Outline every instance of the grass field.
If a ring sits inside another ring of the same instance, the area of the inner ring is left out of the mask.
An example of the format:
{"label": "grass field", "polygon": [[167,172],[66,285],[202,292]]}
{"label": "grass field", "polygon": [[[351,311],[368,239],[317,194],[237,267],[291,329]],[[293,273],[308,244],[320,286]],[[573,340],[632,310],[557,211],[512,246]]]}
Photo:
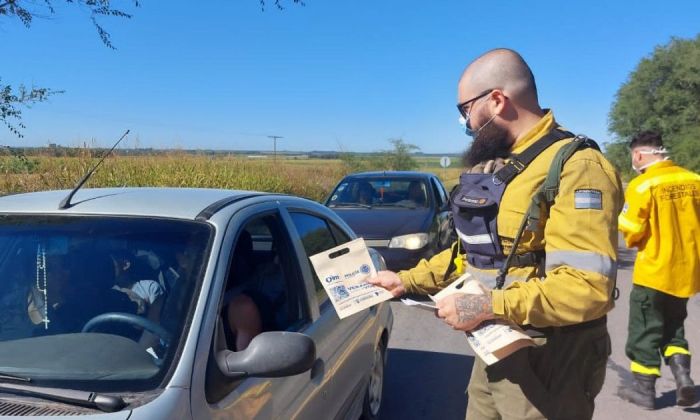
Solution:
{"label": "grass field", "polygon": [[[322,200],[342,177],[350,171],[340,160],[322,159],[249,159],[237,156],[201,156],[175,152],[162,155],[142,156],[113,156],[107,159],[88,182],[85,187],[114,187],[159,186],[241,189],[292,194],[318,201]],[[0,194],[71,188],[97,160],[87,148],[80,156],[71,157],[32,156],[28,157],[6,156],[0,157]],[[439,167],[439,158],[419,158],[420,170],[436,173],[443,181],[448,190],[457,183],[460,170],[456,168],[443,169]]]}

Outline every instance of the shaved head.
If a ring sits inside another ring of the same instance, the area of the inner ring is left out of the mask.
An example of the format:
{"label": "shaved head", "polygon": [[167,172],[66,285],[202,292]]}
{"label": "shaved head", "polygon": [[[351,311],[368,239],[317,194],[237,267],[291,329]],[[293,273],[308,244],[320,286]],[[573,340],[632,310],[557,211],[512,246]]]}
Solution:
{"label": "shaved head", "polygon": [[509,49],[502,48],[489,51],[480,56],[467,66],[459,82],[459,93],[461,101],[468,99],[490,89],[501,89],[508,97],[519,105],[525,108],[539,107],[536,86],[533,74],[524,59],[516,52]]}
{"label": "shaved head", "polygon": [[501,48],[488,51],[477,58],[467,66],[459,80],[457,98],[458,107],[468,133],[474,139],[464,156],[467,166],[472,166],[482,162],[508,156],[517,139],[532,128],[546,114],[540,107],[534,77],[529,67],[522,57],[516,51]]}

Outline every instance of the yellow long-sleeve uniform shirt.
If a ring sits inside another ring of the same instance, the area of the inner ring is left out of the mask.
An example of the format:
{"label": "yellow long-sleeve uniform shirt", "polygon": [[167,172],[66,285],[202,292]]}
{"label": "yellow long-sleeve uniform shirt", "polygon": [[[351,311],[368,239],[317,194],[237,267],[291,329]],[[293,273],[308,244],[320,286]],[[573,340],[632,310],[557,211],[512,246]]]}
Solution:
{"label": "yellow long-sleeve uniform shirt", "polygon": [[[492,290],[492,305],[495,314],[518,324],[538,327],[570,325],[596,319],[607,313],[614,306],[612,297],[617,269],[617,216],[623,204],[622,188],[619,176],[613,166],[596,150],[589,148],[575,153],[565,164],[562,171],[558,196],[536,232],[525,231],[516,253],[521,253],[544,249],[546,253],[545,276],[537,277],[535,268],[510,268],[504,290]],[[497,218],[498,234],[505,253],[509,253],[515,236],[533,195],[544,180],[556,151],[571,140],[562,140],[549,147],[531,162],[527,168],[510,182],[502,197]],[[398,273],[407,291],[417,293],[435,293],[457,278],[455,273],[443,283],[443,278],[451,256],[451,250],[445,250],[429,260],[422,260],[415,268]],[[530,130],[515,141],[512,152],[516,154],[521,153],[548,132],[555,124],[553,114],[549,112]],[[465,269],[477,278],[488,281],[496,276],[497,270],[482,270],[468,266],[465,259]]]}
{"label": "yellow long-sleeve uniform shirt", "polygon": [[623,234],[628,247],[638,247],[638,252],[634,267],[633,283],[682,298],[687,298],[700,291],[700,176],[676,165],[670,160],[658,162],[647,168],[645,172],[630,182],[625,193],[626,204],[619,218],[619,229]]}

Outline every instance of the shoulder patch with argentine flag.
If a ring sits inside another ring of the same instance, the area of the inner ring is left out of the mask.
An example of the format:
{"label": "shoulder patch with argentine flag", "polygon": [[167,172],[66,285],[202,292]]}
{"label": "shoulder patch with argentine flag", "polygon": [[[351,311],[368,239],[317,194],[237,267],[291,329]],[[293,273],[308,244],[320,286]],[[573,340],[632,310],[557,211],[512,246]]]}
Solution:
{"label": "shoulder patch with argentine flag", "polygon": [[602,193],[600,190],[592,189],[577,189],[574,193],[574,199],[575,209],[593,209],[602,210]]}

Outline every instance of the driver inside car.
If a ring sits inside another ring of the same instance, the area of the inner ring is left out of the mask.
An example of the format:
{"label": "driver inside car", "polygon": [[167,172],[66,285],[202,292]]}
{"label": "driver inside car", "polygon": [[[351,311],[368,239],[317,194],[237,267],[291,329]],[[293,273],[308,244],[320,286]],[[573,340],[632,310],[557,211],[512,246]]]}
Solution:
{"label": "driver inside car", "polygon": [[115,284],[113,288],[127,295],[137,306],[136,313],[157,322],[160,314],[160,307],[162,303],[164,292],[163,288],[158,281],[147,278],[149,274],[143,267],[139,267],[136,258],[130,253],[126,251],[119,251],[112,255],[115,273]]}
{"label": "driver inside car", "polygon": [[281,315],[285,313],[285,283],[278,257],[274,256],[273,261],[263,264],[253,265],[253,246],[250,232],[242,231],[235,248],[231,273],[234,286],[229,289],[224,297],[225,309],[225,317],[231,337],[227,340],[231,343],[230,347],[235,351],[245,350],[255,336],[264,331],[282,330],[284,322]]}
{"label": "driver inside car", "polygon": [[368,182],[363,181],[358,184],[357,191],[357,202],[361,204],[365,204],[369,205],[373,204],[374,200],[375,190],[373,186]]}

